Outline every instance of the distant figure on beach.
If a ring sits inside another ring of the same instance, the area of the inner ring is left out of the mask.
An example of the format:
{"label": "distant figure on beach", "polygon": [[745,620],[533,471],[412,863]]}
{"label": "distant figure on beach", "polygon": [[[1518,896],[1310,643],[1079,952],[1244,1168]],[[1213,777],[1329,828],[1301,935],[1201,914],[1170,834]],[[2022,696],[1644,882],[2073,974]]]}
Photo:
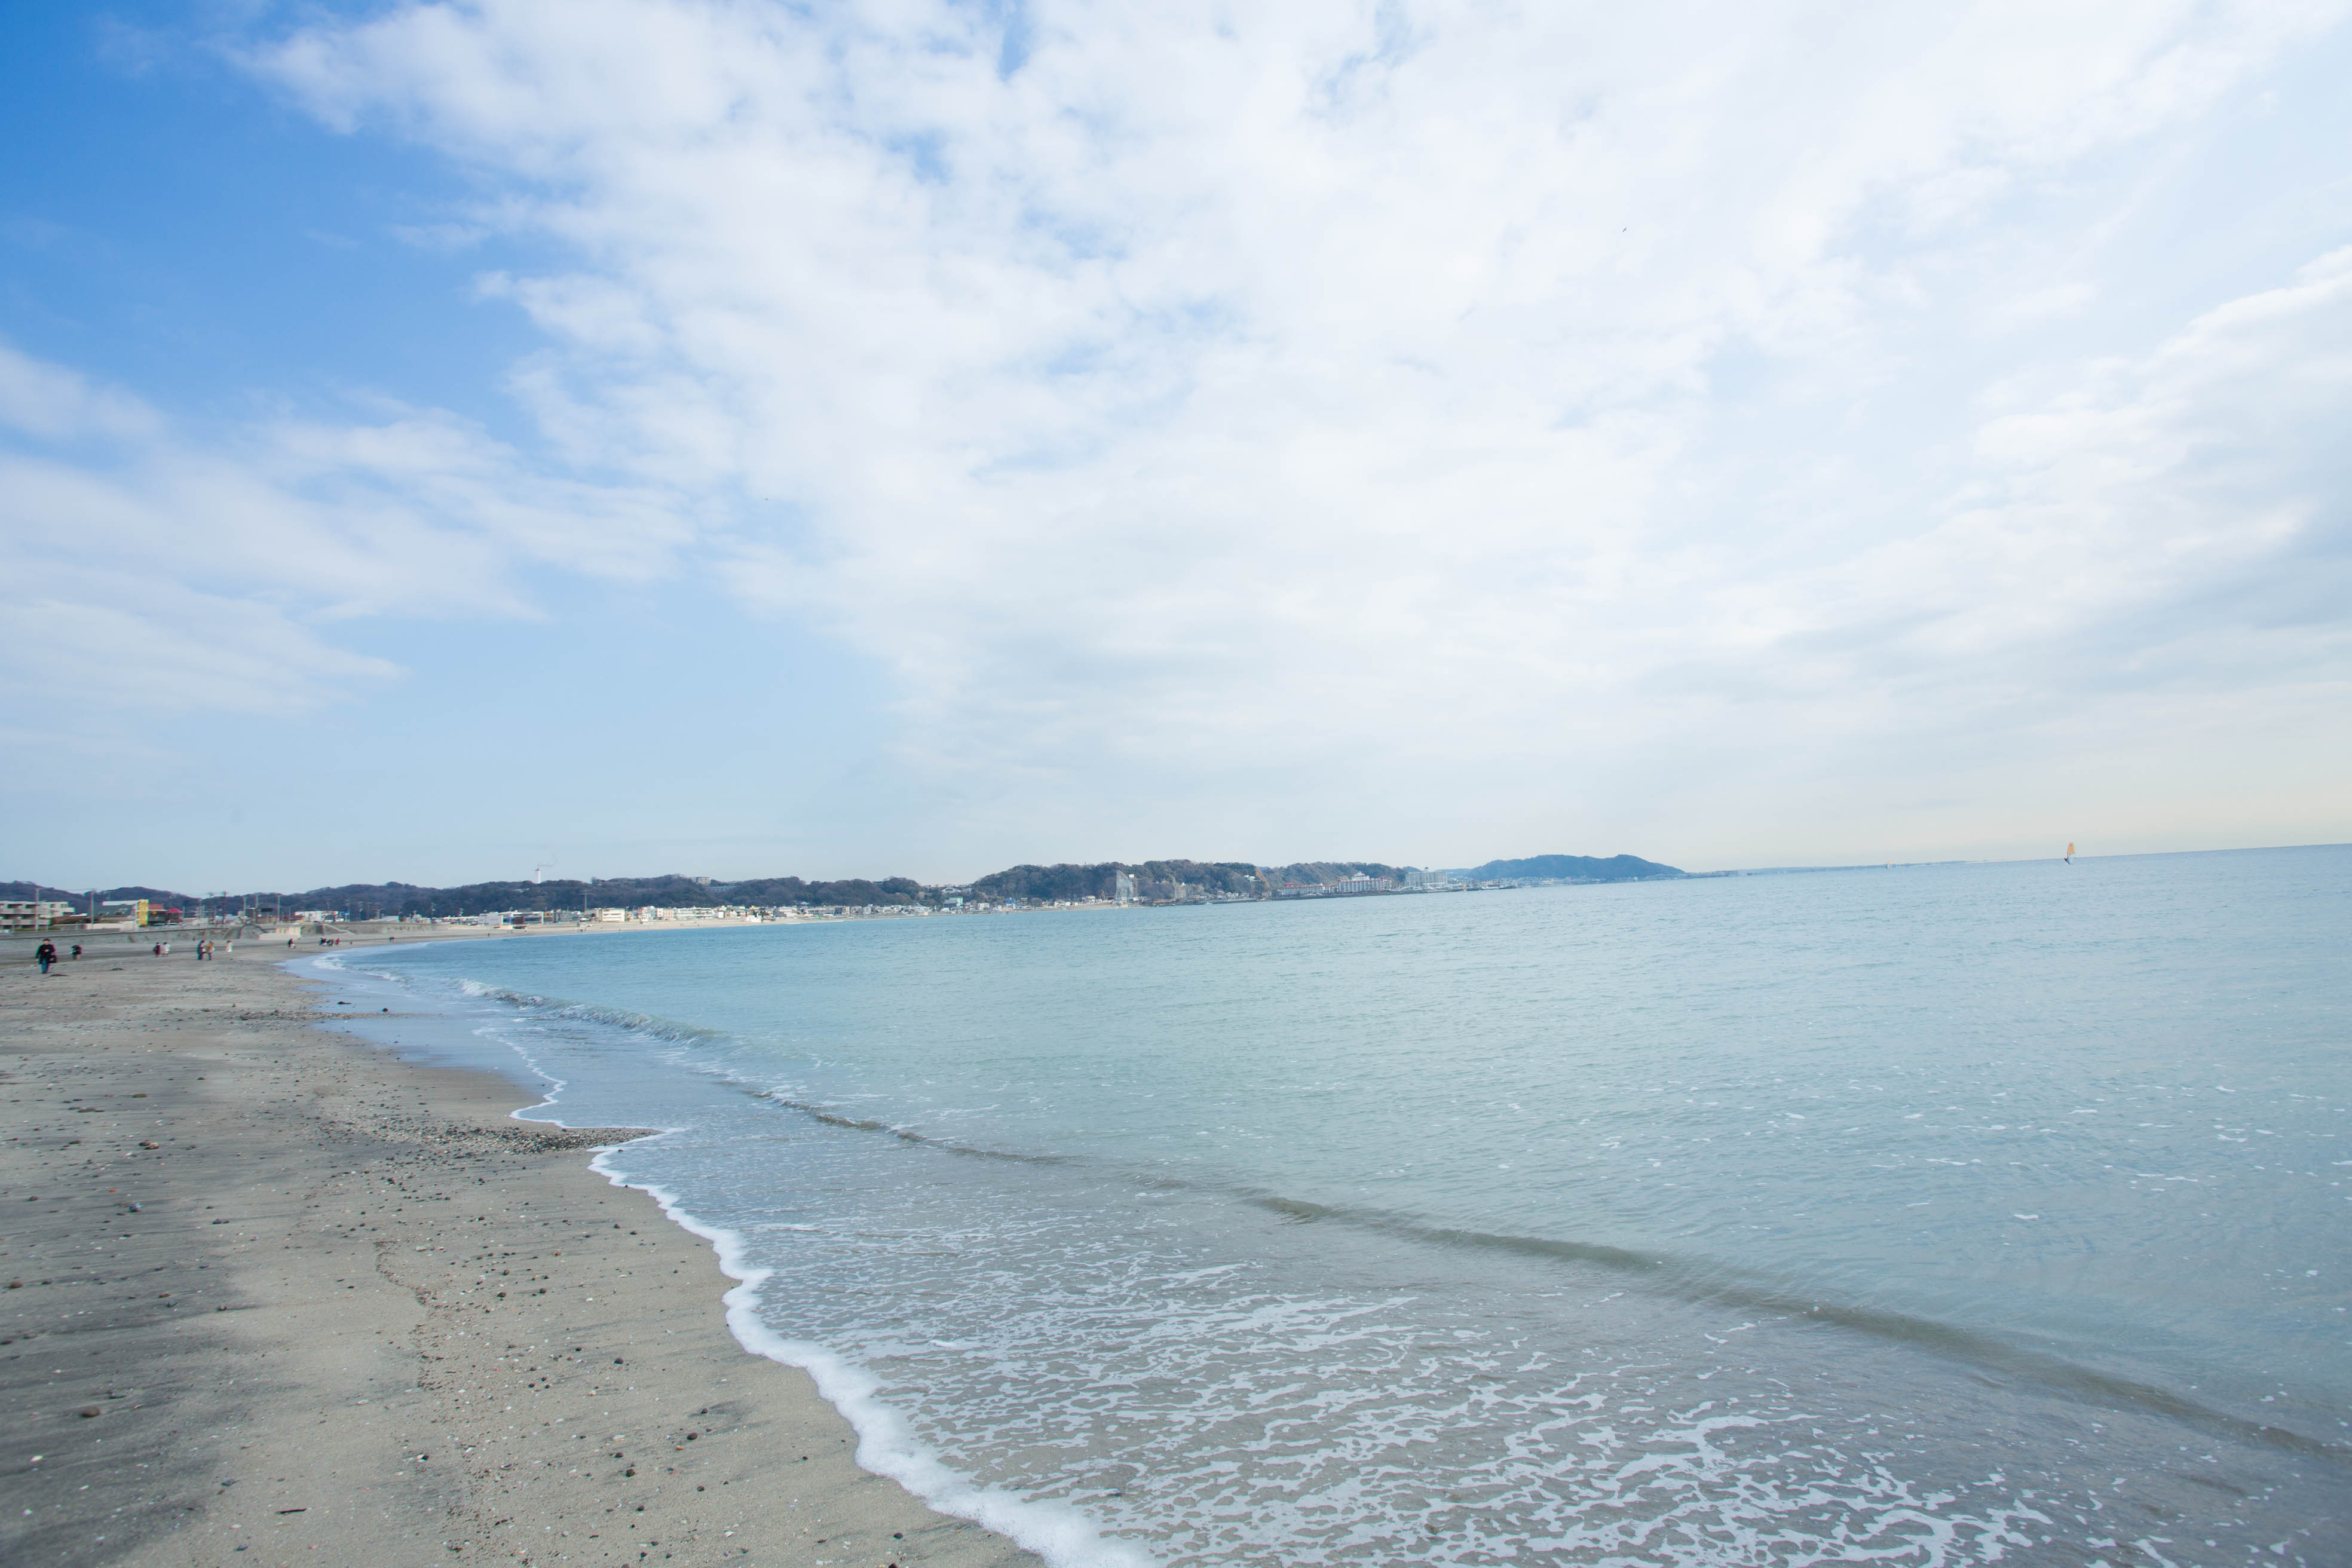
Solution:
{"label": "distant figure on beach", "polygon": [[58,952],[53,942],[44,940],[37,947],[36,955],[42,974],[47,975],[57,960]]}
{"label": "distant figure on beach", "polygon": [[156,956],[162,956],[164,951],[163,946],[161,942],[156,942],[153,947],[153,954]]}
{"label": "distant figure on beach", "polygon": [[81,943],[73,943],[70,949],[70,958],[78,960],[83,956]]}

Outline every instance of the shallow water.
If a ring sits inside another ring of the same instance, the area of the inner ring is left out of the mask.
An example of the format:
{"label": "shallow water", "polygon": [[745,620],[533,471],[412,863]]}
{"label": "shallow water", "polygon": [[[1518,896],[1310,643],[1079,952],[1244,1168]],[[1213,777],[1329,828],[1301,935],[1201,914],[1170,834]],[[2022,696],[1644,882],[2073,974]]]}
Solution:
{"label": "shallow water", "polygon": [[2352,1411],[2345,1213],[2352,1168],[2352,848],[2317,848],[1252,905],[816,924],[431,946],[344,954],[338,981],[356,1001],[429,1015],[364,1027],[409,1049],[545,1074],[564,1121],[672,1128],[605,1162],[719,1233],[755,1284],[741,1310],[819,1360],[898,1465],[939,1464],[1060,1558],[1169,1563],[2344,1563]]}

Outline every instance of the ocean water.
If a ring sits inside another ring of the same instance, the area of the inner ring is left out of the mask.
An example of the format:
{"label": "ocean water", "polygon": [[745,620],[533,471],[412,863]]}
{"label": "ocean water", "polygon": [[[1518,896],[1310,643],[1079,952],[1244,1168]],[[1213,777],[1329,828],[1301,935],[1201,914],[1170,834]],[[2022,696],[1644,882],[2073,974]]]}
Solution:
{"label": "ocean water", "polygon": [[720,1246],[746,1346],[808,1365],[862,1429],[866,1463],[1070,1564],[2347,1563],[2352,1539],[2352,847],[2326,847],[1198,908],[1082,911],[435,944],[317,959],[371,1036],[411,1053],[500,1068],[547,1096],[528,1116],[667,1129],[600,1161]]}

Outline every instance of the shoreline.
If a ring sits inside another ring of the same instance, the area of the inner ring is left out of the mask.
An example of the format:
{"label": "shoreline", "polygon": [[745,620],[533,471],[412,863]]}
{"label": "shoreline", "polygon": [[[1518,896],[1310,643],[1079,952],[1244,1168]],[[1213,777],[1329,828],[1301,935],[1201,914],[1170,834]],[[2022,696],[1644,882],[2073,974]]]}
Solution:
{"label": "shoreline", "polygon": [[0,1435],[0,1470],[15,1505],[0,1514],[0,1556],[16,1563],[205,1564],[350,1561],[855,1564],[990,1568],[1040,1561],[984,1527],[939,1512],[855,1460],[858,1437],[805,1373],[743,1349],[726,1321],[729,1279],[709,1244],[669,1218],[656,1195],[618,1184],[580,1156],[645,1134],[632,1129],[566,1129],[510,1119],[529,1093],[490,1073],[419,1064],[320,1026],[310,985],[282,968],[287,954],[258,943],[224,960],[97,951],[44,980],[31,965],[0,967],[0,1384],[13,1416]]}
{"label": "shoreline", "polygon": [[[229,956],[278,964],[362,947],[485,941],[652,934],[745,929],[790,929],[929,917],[877,914],[757,921],[728,920],[603,922],[554,922],[541,926],[442,927],[362,921],[341,931],[334,945],[321,943],[317,937],[300,937],[291,944],[258,927],[181,925],[89,931],[74,929],[0,931],[0,963],[30,963],[41,941],[54,942],[62,954],[79,942],[85,949],[83,963],[125,958],[152,961],[152,946],[160,943],[169,946],[168,961],[191,960],[198,940],[233,941],[241,951]],[[1044,908],[980,913],[1087,913],[1080,908]],[[1096,909],[1150,909],[1181,906],[1105,905]]]}

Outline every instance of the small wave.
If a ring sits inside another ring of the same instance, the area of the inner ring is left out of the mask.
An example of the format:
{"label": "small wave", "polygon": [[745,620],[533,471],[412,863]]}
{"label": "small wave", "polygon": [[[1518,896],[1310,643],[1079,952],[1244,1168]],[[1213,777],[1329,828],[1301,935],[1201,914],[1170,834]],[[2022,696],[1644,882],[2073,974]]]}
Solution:
{"label": "small wave", "polygon": [[2116,1375],[1960,1325],[1891,1310],[1818,1300],[1786,1288],[1739,1279],[1723,1264],[1601,1244],[1449,1227],[1385,1212],[1321,1205],[1270,1194],[1247,1193],[1244,1200],[1298,1223],[1331,1221],[1434,1245],[1590,1264],[1633,1275],[1643,1287],[1689,1302],[1729,1307],[1817,1321],[1883,1340],[1902,1342],[2036,1384],[2043,1390],[2106,1407],[2151,1412],[2242,1440],[2343,1462],[2352,1459],[2352,1447],[2230,1415],[2162,1386]]}
{"label": "small wave", "polygon": [[693,1045],[734,1038],[729,1033],[654,1016],[591,1004],[567,1003],[554,1005],[553,1016],[604,1025],[674,1044]]}
{"label": "small wave", "polygon": [[1056,1568],[1158,1568],[1155,1558],[1130,1544],[1104,1539],[1098,1525],[1073,1508],[1021,1498],[1013,1492],[976,1483],[948,1467],[913,1436],[902,1415],[877,1395],[877,1381],[862,1367],[819,1344],[786,1338],[769,1327],[759,1316],[760,1291],[772,1271],[747,1263],[745,1240],[738,1231],[704,1221],[684,1207],[675,1194],[655,1184],[630,1180],[606,1163],[613,1151],[604,1151],[590,1164],[614,1184],[647,1192],[671,1221],[712,1245],[721,1271],[738,1282],[723,1298],[730,1330],[746,1351],[809,1373],[822,1396],[843,1415],[859,1436],[856,1462],[869,1471],[894,1480],[939,1512],[971,1521],[1006,1537]]}
{"label": "small wave", "polygon": [[773,1090],[751,1090],[752,1097],[800,1112],[823,1124],[852,1131],[874,1132],[959,1156],[1027,1164],[1057,1165],[1085,1163],[1075,1157],[998,1150],[943,1138],[902,1125],[877,1120],[854,1117],[814,1103],[795,1100]]}
{"label": "small wave", "polygon": [[502,1003],[548,1017],[603,1025],[666,1042],[690,1045],[734,1038],[726,1032],[630,1010],[518,991],[469,978],[457,982],[461,993],[470,997]]}
{"label": "small wave", "polygon": [[[1326,1205],[1263,1191],[1198,1183],[1162,1173],[1121,1173],[1118,1179],[1237,1199],[1296,1223],[1338,1223],[1428,1245],[1595,1266],[1629,1276],[1643,1289],[1692,1303],[1717,1305],[1813,1321],[1920,1349],[2036,1385],[2048,1392],[2108,1409],[2151,1412],[2231,1437],[2343,1463],[2352,1460],[2352,1447],[2230,1414],[2161,1385],[2109,1373],[1979,1330],[1898,1310],[1820,1299],[1792,1287],[1745,1279],[1722,1262],[1579,1240],[1476,1231],[1384,1211]],[[1084,1165],[1101,1163],[1087,1157],[1020,1152],[968,1144],[882,1121],[856,1117],[777,1093],[752,1091],[757,1097],[844,1130],[878,1133],[953,1155],[1028,1164]]]}

